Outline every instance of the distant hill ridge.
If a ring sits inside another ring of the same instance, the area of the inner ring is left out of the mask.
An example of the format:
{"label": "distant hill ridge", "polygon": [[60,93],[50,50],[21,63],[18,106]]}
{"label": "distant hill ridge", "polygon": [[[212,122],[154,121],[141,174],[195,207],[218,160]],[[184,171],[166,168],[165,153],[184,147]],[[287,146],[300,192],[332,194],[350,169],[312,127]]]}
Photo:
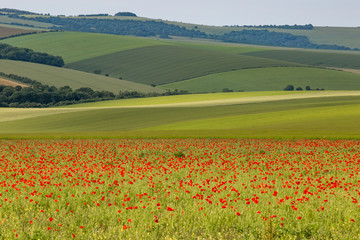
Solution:
{"label": "distant hill ridge", "polygon": [[[360,49],[334,44],[317,44],[310,41],[308,37],[300,35],[296,35],[289,33],[284,33],[265,30],[251,29],[246,29],[239,31],[234,31],[224,34],[209,34],[199,30],[196,28],[190,29],[180,25],[167,23],[163,21],[148,20],[124,19],[111,18],[108,14],[91,14],[90,16],[97,16],[106,18],[90,18],[85,15],[79,15],[82,17],[46,16],[21,16],[18,14],[13,14],[8,17],[53,24],[52,29],[61,30],[100,33],[123,35],[129,35],[147,37],[158,36],[161,38],[170,38],[170,36],[176,36],[217,40],[225,42],[240,43],[271,46],[322,49],[345,50],[358,50]],[[314,29],[310,23],[306,25],[282,26],[267,25],[259,26],[246,26],[246,27],[259,28],[300,29]],[[128,12],[119,12],[115,16],[125,16],[136,17],[135,14]],[[20,9],[18,12],[22,12]]]}

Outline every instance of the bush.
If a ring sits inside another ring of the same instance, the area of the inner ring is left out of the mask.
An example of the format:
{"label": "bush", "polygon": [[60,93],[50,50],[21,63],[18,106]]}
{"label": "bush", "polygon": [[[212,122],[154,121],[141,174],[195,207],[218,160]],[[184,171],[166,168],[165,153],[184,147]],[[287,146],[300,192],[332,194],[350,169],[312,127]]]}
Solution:
{"label": "bush", "polygon": [[284,89],[284,91],[293,91],[294,90],[294,86],[292,85],[287,85]]}

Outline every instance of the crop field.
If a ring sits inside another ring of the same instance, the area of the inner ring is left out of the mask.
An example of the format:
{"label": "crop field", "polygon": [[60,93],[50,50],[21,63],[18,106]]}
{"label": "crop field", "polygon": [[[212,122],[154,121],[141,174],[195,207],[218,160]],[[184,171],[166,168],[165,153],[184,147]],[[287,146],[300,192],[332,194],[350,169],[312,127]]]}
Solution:
{"label": "crop field", "polygon": [[27,62],[4,60],[0,60],[0,72],[3,72],[7,74],[15,74],[20,76],[24,76],[50,86],[62,87],[67,85],[74,89],[85,87],[89,87],[95,90],[102,91],[102,90],[114,92],[114,93],[118,94],[119,91],[135,91],[147,93],[154,92],[164,92],[164,90],[145,85],[100,75],[87,73],[70,69],[54,67],[46,65]]}
{"label": "crop field", "polygon": [[182,90],[186,90],[190,92],[220,92],[226,88],[235,91],[271,91],[282,90],[289,84],[293,85],[296,88],[301,86],[304,91],[306,86],[309,86],[313,89],[340,90],[360,90],[360,75],[343,71],[316,68],[302,67],[279,67],[275,68],[246,69],[213,74],[183,81],[168,84],[160,85],[160,88],[173,90],[175,89]]}
{"label": "crop field", "polygon": [[1,16],[0,14],[0,23],[5,24],[10,24],[14,23],[17,24],[21,24],[33,26],[37,28],[50,28],[55,25],[52,24],[39,22],[35,21],[27,20],[22,19],[10,18],[6,16]]}
{"label": "crop field", "polygon": [[[111,107],[142,107],[146,106],[150,107],[163,106],[188,106],[200,104],[204,106],[224,105],[228,104],[227,101],[231,101],[235,102],[240,103],[245,99],[251,99],[264,98],[264,101],[269,101],[273,97],[280,97],[284,96],[287,100],[292,94],[296,98],[306,92],[278,91],[259,91],[257,92],[238,92],[216,93],[196,94],[192,94],[169,96],[152,97],[148,98],[130,99],[111,100],[107,101],[86,103],[69,105],[63,107],[68,108],[91,108],[98,107],[96,108]],[[318,97],[323,94],[312,92],[311,95],[313,97]],[[343,93],[339,92],[334,92],[334,94],[339,93],[340,95]],[[327,92],[324,94],[331,94],[333,93]],[[306,96],[309,96],[307,92]]]}
{"label": "crop field", "polygon": [[26,30],[15,28],[6,27],[0,26],[0,39],[5,38],[16,35],[21,34],[35,32],[31,30]]}
{"label": "crop field", "polygon": [[238,139],[124,139],[117,140],[0,140],[1,157],[0,168],[0,180],[1,184],[0,207],[1,237],[6,239],[191,239],[360,239],[359,173],[360,152],[360,142],[347,140],[290,140]]}
{"label": "crop field", "polygon": [[93,72],[98,69],[103,73],[116,78],[122,77],[127,80],[147,84],[163,84],[220,72],[247,68],[264,67],[287,66],[295,66],[299,64],[282,61],[231,54],[212,51],[179,46],[171,46],[154,46],[134,49],[115,53],[77,62],[67,65],[71,68],[78,70],[89,72]]}
{"label": "crop field", "polygon": [[149,104],[149,102],[139,105],[129,102],[129,106],[90,107],[61,108],[40,109],[36,112],[28,112],[24,109],[13,109],[12,118],[6,118],[6,112],[11,109],[0,109],[0,137],[6,138],[29,137],[89,137],[93,138],[146,137],[257,137],[294,138],[299,137],[304,138],[357,138],[360,134],[360,99],[359,92],[346,92],[339,94],[326,93],[326,92],[318,92],[323,95],[317,96],[305,93],[297,94],[235,98],[215,100],[186,102],[169,104]]}
{"label": "crop field", "polygon": [[[233,31],[240,31],[244,29],[266,30],[270,31],[281,32],[286,32],[294,35],[298,35],[307,36],[309,40],[317,44],[322,44],[339,45],[346,46],[352,48],[360,48],[360,29],[356,27],[316,27],[312,30],[304,30],[284,29],[270,28],[266,29],[254,28],[232,27],[221,27],[201,25],[197,25],[199,30],[211,34],[222,34],[227,33]],[[193,24],[178,24],[192,29],[195,25]]]}
{"label": "crop field", "polygon": [[77,32],[48,32],[50,33],[45,33],[28,36],[24,36],[3,40],[2,42],[10,44],[14,46],[30,48],[36,51],[49,53],[50,54],[63,57],[65,63],[69,63],[116,52],[140,47],[158,45],[164,44],[155,40],[154,40],[135,37],[121,36],[105,34],[85,33]]}
{"label": "crop field", "polygon": [[296,51],[294,50],[270,50],[268,51],[260,51],[244,53],[245,54],[251,56],[280,60],[305,64],[317,66],[331,67],[342,68],[356,69],[360,69],[360,54],[331,53],[325,52]]}

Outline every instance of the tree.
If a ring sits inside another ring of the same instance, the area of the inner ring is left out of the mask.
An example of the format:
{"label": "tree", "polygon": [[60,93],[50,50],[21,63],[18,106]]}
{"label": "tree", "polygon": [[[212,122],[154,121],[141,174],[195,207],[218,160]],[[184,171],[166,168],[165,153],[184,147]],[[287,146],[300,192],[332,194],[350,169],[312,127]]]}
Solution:
{"label": "tree", "polygon": [[284,89],[284,91],[293,91],[294,90],[294,86],[292,85],[287,85]]}
{"label": "tree", "polygon": [[129,16],[136,17],[138,16],[134,13],[130,12],[119,12],[114,15],[116,16]]}
{"label": "tree", "polygon": [[297,86],[296,91],[302,91],[303,90],[302,87],[298,87]]}
{"label": "tree", "polygon": [[306,86],[305,88],[308,92],[309,90],[310,92],[311,88],[310,86]]}

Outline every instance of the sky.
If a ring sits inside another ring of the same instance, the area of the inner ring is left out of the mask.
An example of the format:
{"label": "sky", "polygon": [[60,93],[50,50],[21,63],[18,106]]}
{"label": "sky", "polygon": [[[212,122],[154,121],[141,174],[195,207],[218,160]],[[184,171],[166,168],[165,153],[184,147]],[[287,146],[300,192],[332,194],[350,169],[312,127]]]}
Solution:
{"label": "sky", "polygon": [[190,23],[220,26],[227,25],[262,25],[271,24],[282,25],[287,24],[291,25],[296,24],[301,25],[310,23],[316,26],[343,26],[356,27],[360,26],[360,0],[175,0],[68,0],[53,1],[49,0],[0,0],[0,8],[12,8],[53,15],[75,15],[84,14],[107,13],[112,15],[118,12],[133,12],[139,16],[144,17],[167,20]]}

